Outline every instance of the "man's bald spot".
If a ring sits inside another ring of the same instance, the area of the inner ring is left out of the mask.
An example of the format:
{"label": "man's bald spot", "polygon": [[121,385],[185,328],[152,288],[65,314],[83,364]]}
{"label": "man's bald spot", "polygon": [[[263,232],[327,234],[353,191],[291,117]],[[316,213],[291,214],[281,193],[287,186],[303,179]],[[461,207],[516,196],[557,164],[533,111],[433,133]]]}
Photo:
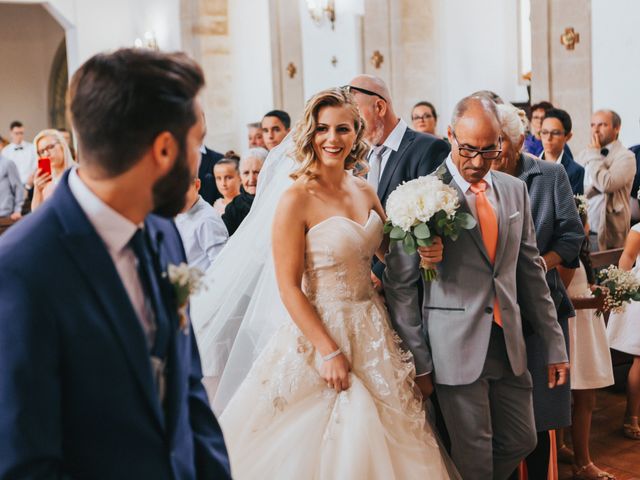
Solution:
{"label": "man's bald spot", "polygon": [[391,103],[391,97],[390,92],[385,82],[380,78],[376,76],[366,74],[362,74],[355,77],[350,83],[350,85],[368,90],[376,93],[381,96],[389,103]]}
{"label": "man's bald spot", "polygon": [[452,117],[451,125],[454,130],[456,125],[461,118],[466,117],[473,117],[478,118],[485,117],[485,119],[492,123],[497,133],[501,131],[497,110],[494,102],[486,97],[478,96],[470,96],[462,99],[455,106]]}

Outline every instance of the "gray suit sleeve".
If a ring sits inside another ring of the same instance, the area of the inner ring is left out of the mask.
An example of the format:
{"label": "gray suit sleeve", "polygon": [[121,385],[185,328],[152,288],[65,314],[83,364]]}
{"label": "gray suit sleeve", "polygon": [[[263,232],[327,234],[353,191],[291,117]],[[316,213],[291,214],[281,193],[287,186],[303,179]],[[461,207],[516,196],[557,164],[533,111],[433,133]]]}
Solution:
{"label": "gray suit sleeve", "polygon": [[430,373],[433,369],[430,349],[428,345],[423,325],[422,313],[420,309],[418,283],[421,279],[419,264],[419,256],[415,254],[410,256],[405,253],[400,242],[391,245],[388,253],[384,259],[387,266],[383,277],[384,289],[392,325],[402,340],[405,347],[413,354],[417,375]]}
{"label": "gray suit sleeve", "polygon": [[521,317],[526,318],[545,344],[547,364],[568,362],[568,358],[563,333],[557,319],[555,307],[550,295],[544,272],[540,262],[536,241],[536,236],[529,203],[529,196],[524,183],[522,189],[524,211],[523,212],[523,229],[517,267],[518,302],[521,310]]}

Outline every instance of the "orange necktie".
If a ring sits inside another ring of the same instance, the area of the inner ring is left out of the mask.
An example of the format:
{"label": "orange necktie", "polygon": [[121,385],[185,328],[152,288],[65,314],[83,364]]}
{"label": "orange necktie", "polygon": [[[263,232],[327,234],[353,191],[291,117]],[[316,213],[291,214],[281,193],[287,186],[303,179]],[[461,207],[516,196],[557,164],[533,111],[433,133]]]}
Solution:
{"label": "orange necktie", "polygon": [[[494,210],[485,194],[487,187],[486,181],[482,180],[479,183],[471,184],[470,189],[476,196],[476,208],[478,220],[484,244],[490,260],[494,265],[496,255],[498,236],[498,221]],[[497,296],[494,301],[493,313],[496,324],[502,327],[501,314],[498,303]]]}

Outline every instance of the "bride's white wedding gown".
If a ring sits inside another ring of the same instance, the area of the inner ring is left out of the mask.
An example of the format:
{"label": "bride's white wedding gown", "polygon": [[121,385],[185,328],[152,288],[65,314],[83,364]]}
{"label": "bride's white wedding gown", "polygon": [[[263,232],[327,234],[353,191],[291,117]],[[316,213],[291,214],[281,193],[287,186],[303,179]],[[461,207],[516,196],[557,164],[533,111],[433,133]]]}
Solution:
{"label": "bride's white wedding gown", "polygon": [[249,374],[220,417],[235,479],[306,479],[346,480],[435,479],[450,477],[419,398],[415,395],[414,370],[410,355],[400,350],[398,337],[390,327],[386,310],[370,279],[370,261],[382,238],[382,220],[373,210],[364,226],[344,217],[331,217],[310,229],[306,238],[306,261],[302,287],[331,335],[345,354],[352,368],[350,375],[351,388],[339,394],[329,388],[318,372],[323,360],[293,322],[288,322],[277,330],[254,364]]}

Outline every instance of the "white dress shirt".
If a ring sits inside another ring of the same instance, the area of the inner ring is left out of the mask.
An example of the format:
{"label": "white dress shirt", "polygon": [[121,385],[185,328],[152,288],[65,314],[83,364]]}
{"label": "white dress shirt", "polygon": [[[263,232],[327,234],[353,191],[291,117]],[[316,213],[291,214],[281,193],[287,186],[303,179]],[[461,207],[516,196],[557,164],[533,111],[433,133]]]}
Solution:
{"label": "white dress shirt", "polygon": [[184,245],[189,266],[195,267],[205,272],[225,245],[229,237],[228,232],[220,214],[200,196],[195,204],[187,211],[176,216],[175,221]]}
{"label": "white dress shirt", "polygon": [[[110,255],[135,311],[142,325],[150,346],[155,334],[155,325],[150,304],[146,301],[144,292],[137,268],[137,259],[129,243],[137,229],[142,227],[135,224],[111,208],[92,192],[80,178],[74,167],[69,176],[69,188],[92,225],[103,241]],[[100,276],[100,271],[95,273]]]}
{"label": "white dress shirt", "polygon": [[370,153],[373,152],[378,152],[386,146],[386,149],[382,156],[380,172],[381,179],[384,171],[392,152],[397,152],[400,146],[403,137],[408,127],[405,121],[400,118],[397,124],[381,145],[373,146]]}
{"label": "white dress shirt", "polygon": [[[478,220],[476,205],[476,194],[470,190],[471,184],[463,178],[453,161],[450,153],[446,160],[446,164],[454,180],[464,194],[470,210],[473,216]],[[498,219],[497,198],[492,183],[491,171],[489,170],[483,178],[487,184],[487,188],[485,194],[495,212]]]}
{"label": "white dress shirt", "polygon": [[[555,162],[555,163],[560,164],[563,158],[564,152],[564,150],[563,150],[558,157]],[[543,151],[540,156],[540,159],[544,160],[545,159],[545,155],[544,151]]]}
{"label": "white dress shirt", "polygon": [[35,172],[37,165],[37,154],[34,145],[31,143],[23,141],[22,143],[18,145],[11,143],[2,149],[2,155],[12,160],[18,169],[18,171],[22,184],[25,185],[29,176]]}

